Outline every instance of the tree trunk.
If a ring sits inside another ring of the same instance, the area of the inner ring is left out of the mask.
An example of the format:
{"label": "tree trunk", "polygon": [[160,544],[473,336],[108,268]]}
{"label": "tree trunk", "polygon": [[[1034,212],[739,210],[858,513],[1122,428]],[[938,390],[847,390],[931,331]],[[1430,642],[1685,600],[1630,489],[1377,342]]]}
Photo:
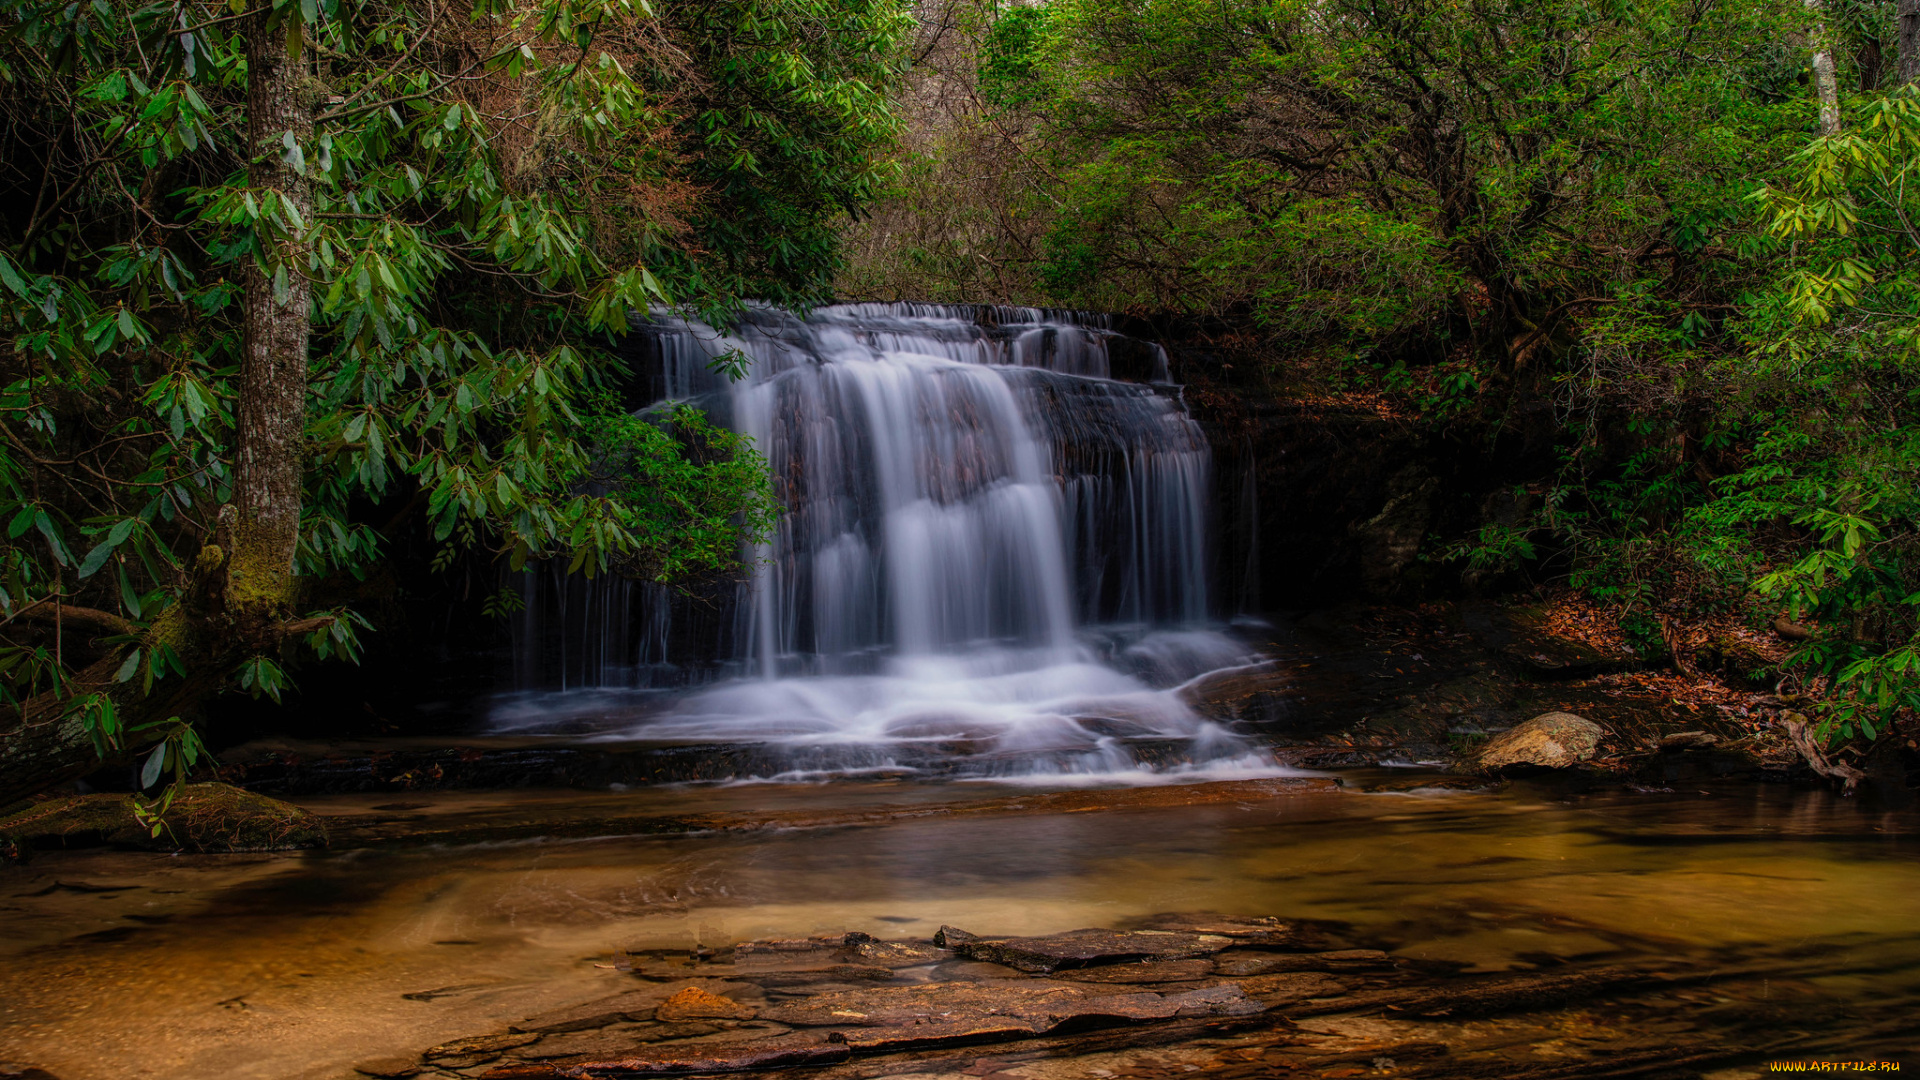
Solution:
{"label": "tree trunk", "polygon": [[[1812,38],[1813,55],[1812,62],[1814,88],[1820,105],[1820,126],[1823,136],[1835,135],[1841,130],[1835,65],[1825,25],[1821,22],[1814,27]],[[1817,14],[1824,8],[1823,0],[1805,0],[1806,9]]]}
{"label": "tree trunk", "polygon": [[[238,386],[237,440],[233,502],[226,524],[226,611],[240,639],[253,651],[278,645],[278,625],[288,615],[294,596],[294,561],[302,504],[303,448],[311,291],[307,278],[306,236],[288,225],[284,231],[262,221],[258,259],[247,261],[242,280],[244,339]],[[313,128],[303,53],[282,26],[263,12],[253,17],[247,44],[249,71],[248,104],[249,185],[257,192],[276,191],[296,209],[302,222],[312,221],[312,196],[300,157],[311,145]],[[285,8],[285,19],[299,19],[299,7]]]}
{"label": "tree trunk", "polygon": [[1903,85],[1920,82],[1920,0],[1900,0],[1897,17],[1898,63],[1896,79],[1898,84]]}

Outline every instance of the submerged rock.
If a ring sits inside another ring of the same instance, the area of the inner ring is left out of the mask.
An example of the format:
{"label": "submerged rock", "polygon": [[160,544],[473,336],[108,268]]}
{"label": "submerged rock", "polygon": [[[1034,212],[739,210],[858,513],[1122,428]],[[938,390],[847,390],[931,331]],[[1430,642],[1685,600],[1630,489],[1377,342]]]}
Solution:
{"label": "submerged rock", "polygon": [[709,992],[698,987],[688,987],[667,998],[655,1011],[655,1019],[667,1022],[716,1019],[744,1020],[753,1018],[758,1011],[753,1007]]}
{"label": "submerged rock", "polygon": [[1247,952],[1219,963],[1216,968],[1221,975],[1241,977],[1260,976],[1285,972],[1326,972],[1392,968],[1394,964],[1388,954],[1376,950],[1351,949],[1312,953],[1273,953]]}
{"label": "submerged rock", "polygon": [[507,1033],[503,1034],[465,1038],[430,1048],[421,1055],[430,1060],[464,1057],[485,1054],[496,1054],[506,1050],[524,1047],[540,1040],[542,1036],[537,1033]]}
{"label": "submerged rock", "polygon": [[621,1022],[650,1020],[665,998],[664,990],[650,988],[633,991],[530,1017],[511,1027],[509,1032],[554,1035],[601,1028]]}
{"label": "submerged rock", "polygon": [[1566,768],[1593,758],[1604,731],[1599,725],[1571,713],[1553,712],[1534,717],[1490,741],[1478,754],[1477,763],[1484,770],[1495,771],[1518,766],[1532,766],[1546,768]]}
{"label": "submerged rock", "polygon": [[[854,1046],[898,1048],[951,1041],[956,1038],[1025,1037],[1069,1026],[1156,1021],[1184,1017],[1251,1015],[1265,1009],[1231,983],[1178,993],[1112,990],[1041,979],[1011,979],[958,983],[930,983],[821,994],[766,1010],[764,1019],[797,1027],[829,1027],[841,1029],[844,1040]],[[904,1029],[880,1034],[859,1029]]]}
{"label": "submerged rock", "polygon": [[[397,1057],[382,1058],[361,1062],[353,1066],[354,1072],[362,1076],[371,1077],[381,1080],[401,1080],[418,1075],[427,1068],[417,1057]],[[6,1073],[0,1073],[0,1077],[5,1077]]]}
{"label": "submerged rock", "polygon": [[1088,929],[1041,937],[985,939],[945,926],[936,937],[936,942],[969,959],[1005,965],[1026,972],[1050,972],[1066,969],[1146,961],[1186,959],[1210,955],[1234,945],[1234,939],[1225,935],[1161,930],[1124,931]]}
{"label": "submerged rock", "polygon": [[123,847],[162,851],[181,850],[208,852],[284,850],[327,846],[327,830],[319,817],[296,806],[221,783],[187,785],[165,813],[157,833],[136,816],[134,796],[123,794],[96,794],[41,802],[0,820],[0,836],[10,837],[20,848]]}

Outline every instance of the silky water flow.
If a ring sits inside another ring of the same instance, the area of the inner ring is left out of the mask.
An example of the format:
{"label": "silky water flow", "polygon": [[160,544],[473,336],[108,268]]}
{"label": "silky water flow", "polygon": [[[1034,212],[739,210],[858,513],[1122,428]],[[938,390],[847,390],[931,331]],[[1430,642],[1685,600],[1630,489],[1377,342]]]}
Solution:
{"label": "silky water flow", "polygon": [[[519,576],[525,606],[514,627],[515,690],[494,707],[496,729],[591,738],[751,745],[740,778],[795,779],[875,772],[974,777],[1155,781],[1283,772],[1245,740],[1196,714],[1184,696],[1193,679],[1259,659],[1209,618],[1206,541],[1210,454],[1203,433],[1186,412],[1159,347],[1114,333],[1102,317],[1016,308],[864,304],[821,308],[805,317],[754,307],[730,333],[668,316],[652,321],[648,367],[662,401],[689,400],[751,439],[768,461],[782,513],[770,542],[747,554],[750,577],[718,595],[678,596],[658,586],[537,569]],[[716,375],[713,360],[731,354],[750,360],[745,379]]]}

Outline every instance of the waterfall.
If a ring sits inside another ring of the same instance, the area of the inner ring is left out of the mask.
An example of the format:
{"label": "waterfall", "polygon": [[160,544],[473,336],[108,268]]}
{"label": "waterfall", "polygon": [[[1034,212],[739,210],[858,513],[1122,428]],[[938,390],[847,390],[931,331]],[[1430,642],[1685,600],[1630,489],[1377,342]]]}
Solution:
{"label": "waterfall", "polygon": [[[768,461],[782,512],[770,540],[747,556],[752,576],[724,594],[680,598],[657,586],[531,570],[519,580],[526,605],[514,628],[516,692],[494,711],[500,728],[597,732],[606,737],[770,743],[784,746],[789,771],[936,767],[1000,775],[1137,769],[1142,744],[1180,743],[1179,762],[1243,753],[1245,747],[1193,713],[1176,691],[1185,679],[1246,660],[1246,648],[1207,626],[1209,445],[1184,408],[1159,347],[1117,334],[1103,316],[983,305],[857,304],[817,309],[805,317],[756,306],[727,334],[677,317],[655,316],[645,370],[662,400],[691,400],[751,439]],[[735,382],[715,373],[715,358],[745,356],[748,376]]]}

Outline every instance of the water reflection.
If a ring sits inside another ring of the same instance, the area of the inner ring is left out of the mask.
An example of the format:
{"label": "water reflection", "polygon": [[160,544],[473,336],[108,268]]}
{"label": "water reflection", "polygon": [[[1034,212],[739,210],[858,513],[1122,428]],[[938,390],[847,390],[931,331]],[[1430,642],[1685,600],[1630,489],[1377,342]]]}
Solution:
{"label": "water reflection", "polygon": [[[884,936],[928,935],[942,923],[1007,934],[1118,924],[1153,912],[1199,910],[1341,921],[1404,958],[1457,962],[1482,971],[1620,958],[1713,964],[1793,947],[1782,974],[1815,979],[1822,993],[1865,1004],[1910,1001],[1920,983],[1920,948],[1911,934],[1912,898],[1920,889],[1914,815],[1879,813],[1819,794],[1756,788],[1709,796],[1553,798],[1534,792],[1407,797],[1346,794],[1132,811],[908,820],[870,827],[296,855],[174,858],[106,853],[53,854],[0,878],[9,932],[1,949],[0,1056],[33,1061],[63,1077],[340,1076],[345,1064],[615,991],[627,976],[598,967],[617,948],[660,948],[857,929]],[[633,793],[631,799],[751,810],[789,797],[762,789]],[[813,803],[928,799],[925,787],[813,788]],[[530,816],[565,804],[526,798]]]}

